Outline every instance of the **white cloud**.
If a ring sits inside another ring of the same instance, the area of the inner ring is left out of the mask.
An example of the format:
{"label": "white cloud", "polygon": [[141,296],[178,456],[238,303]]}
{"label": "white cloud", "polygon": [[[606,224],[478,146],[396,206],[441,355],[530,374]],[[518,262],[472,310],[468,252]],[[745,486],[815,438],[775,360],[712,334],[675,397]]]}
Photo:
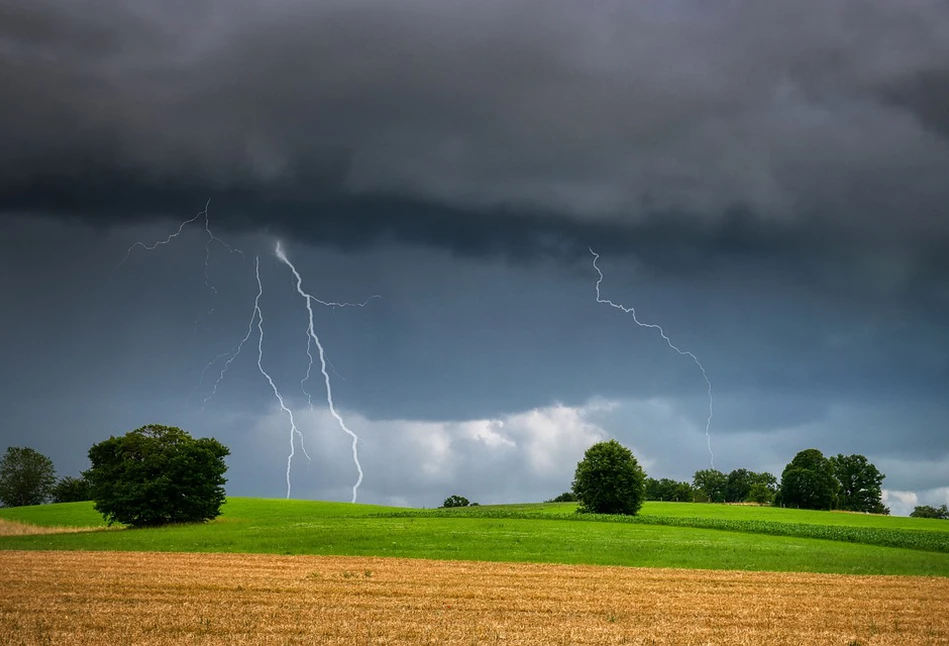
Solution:
{"label": "white cloud", "polygon": [[884,505],[890,508],[891,515],[896,516],[909,516],[913,509],[918,504],[918,498],[916,493],[911,491],[894,491],[882,489],[882,500]]}
{"label": "white cloud", "polygon": [[[358,494],[361,502],[435,507],[450,494],[458,494],[482,503],[542,501],[570,488],[577,462],[591,444],[614,437],[632,450],[648,475],[689,481],[696,470],[710,467],[700,401],[653,398],[642,400],[592,399],[577,407],[558,403],[491,418],[434,421],[405,419],[373,420],[354,412],[342,411],[347,423],[360,437],[360,460],[366,476]],[[834,428],[839,421],[833,417],[768,431],[731,433],[712,428],[712,445],[716,455],[715,467],[727,472],[738,467],[771,472],[778,476],[797,451],[814,446],[828,454],[863,452],[861,445],[845,444]],[[314,462],[308,465],[299,449],[292,465],[293,497],[348,501],[356,476],[349,440],[325,408],[312,411],[296,411],[296,420]],[[248,495],[283,495],[289,438],[286,418],[275,406],[244,439],[253,438],[253,447],[232,448],[232,478],[237,482],[265,480],[271,490],[265,493],[256,488]],[[945,461],[897,460],[877,457],[869,450],[865,454],[888,476],[882,499],[894,515],[908,515],[916,504],[949,504],[949,487],[925,488],[923,482],[944,481]],[[926,476],[915,486],[910,470]]]}
{"label": "white cloud", "polygon": [[[569,489],[577,462],[589,446],[610,436],[602,426],[589,418],[595,413],[615,408],[613,403],[598,400],[587,406],[572,407],[557,403],[492,419],[433,421],[405,420],[370,420],[356,413],[342,411],[349,427],[360,436],[360,461],[366,476],[358,499],[363,502],[427,506],[439,504],[448,494],[457,493],[481,502],[538,501]],[[313,462],[308,466],[299,449],[293,463],[292,490],[293,497],[345,499],[347,489],[355,480],[355,467],[351,460],[350,441],[325,409],[295,412],[295,418]],[[259,420],[254,434],[256,466],[264,459],[283,476],[290,442],[286,416],[274,407],[268,416]],[[233,464],[235,471],[247,465]]]}
{"label": "white cloud", "polygon": [[941,487],[918,492],[919,496],[920,504],[925,504],[933,506],[939,506],[943,504],[949,505],[949,486],[945,487]]}

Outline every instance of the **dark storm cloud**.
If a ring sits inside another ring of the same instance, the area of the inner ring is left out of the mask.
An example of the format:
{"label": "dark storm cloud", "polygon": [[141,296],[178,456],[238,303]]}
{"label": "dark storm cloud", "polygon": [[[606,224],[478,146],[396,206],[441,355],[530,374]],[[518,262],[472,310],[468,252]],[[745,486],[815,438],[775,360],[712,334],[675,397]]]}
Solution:
{"label": "dark storm cloud", "polygon": [[844,240],[877,254],[882,243],[913,249],[914,271],[943,273],[949,165],[943,82],[949,69],[949,10],[943,2],[812,2],[771,5],[737,2],[712,7],[698,2],[598,4],[595,10],[569,2],[209,2],[162,5],[87,0],[79,3],[8,3],[0,7],[0,72],[6,89],[0,111],[0,202],[3,212],[49,211],[111,223],[151,215],[179,218],[209,198],[232,226],[269,229],[344,246],[395,238],[477,253],[502,251],[510,255],[583,250],[583,243],[654,251],[653,261],[681,267],[717,256],[817,254],[829,260]]}

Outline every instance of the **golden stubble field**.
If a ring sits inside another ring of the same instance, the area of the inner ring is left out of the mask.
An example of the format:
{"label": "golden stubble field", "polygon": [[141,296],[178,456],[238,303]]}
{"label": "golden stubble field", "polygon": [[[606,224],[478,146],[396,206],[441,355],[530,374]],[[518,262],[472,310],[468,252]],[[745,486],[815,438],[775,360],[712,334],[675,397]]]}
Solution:
{"label": "golden stubble field", "polygon": [[750,645],[801,644],[949,644],[949,580],[944,578],[855,576],[436,561],[374,558],[173,553],[0,551],[0,644],[590,644],[746,644]]}

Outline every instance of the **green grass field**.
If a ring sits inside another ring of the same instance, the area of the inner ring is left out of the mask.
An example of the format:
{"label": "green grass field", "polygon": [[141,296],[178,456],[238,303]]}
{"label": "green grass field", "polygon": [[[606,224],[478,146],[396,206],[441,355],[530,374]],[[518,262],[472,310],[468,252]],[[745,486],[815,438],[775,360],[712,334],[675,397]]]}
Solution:
{"label": "green grass field", "polygon": [[[383,556],[522,562],[543,562],[720,569],[949,576],[949,524],[945,521],[755,507],[679,503],[647,503],[635,519],[575,515],[572,503],[486,506],[454,510],[416,510],[344,503],[232,498],[224,506],[222,516],[211,523],[150,529],[0,537],[0,549],[134,550]],[[0,509],[0,518],[46,526],[83,527],[105,526],[88,502]],[[885,546],[894,542],[916,548]],[[815,532],[835,539],[812,538]]]}

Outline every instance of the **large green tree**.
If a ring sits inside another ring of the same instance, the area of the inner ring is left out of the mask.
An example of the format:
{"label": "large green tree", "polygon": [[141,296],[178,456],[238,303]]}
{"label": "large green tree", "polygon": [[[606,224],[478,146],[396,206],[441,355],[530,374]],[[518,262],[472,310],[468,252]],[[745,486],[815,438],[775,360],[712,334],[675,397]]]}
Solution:
{"label": "large green tree", "polygon": [[777,479],[769,472],[756,472],[741,468],[728,473],[725,489],[725,502],[770,502],[777,488]]}
{"label": "large green tree", "polygon": [[843,510],[872,513],[889,514],[889,509],[882,504],[882,484],[885,477],[865,456],[856,454],[848,455],[839,454],[830,458],[834,470],[834,474],[840,486],[837,507]]}
{"label": "large green tree", "polygon": [[634,515],[639,511],[645,498],[645,473],[630,450],[615,440],[596,443],[587,449],[582,460],[578,463],[573,483],[573,490],[580,504],[578,510],[582,512]]}
{"label": "large green tree", "polygon": [[4,506],[11,507],[41,504],[48,500],[56,481],[54,465],[50,458],[29,447],[8,447],[0,462],[0,502]]}
{"label": "large green tree", "polygon": [[709,502],[716,502],[718,503],[726,501],[726,489],[728,481],[728,477],[721,471],[714,469],[703,469],[695,472],[693,478],[693,487],[703,493]]}
{"label": "large green tree", "polygon": [[732,471],[728,474],[725,489],[725,502],[744,502],[747,498],[753,485],[755,484],[755,476],[754,472],[743,468],[739,468]]}
{"label": "large green tree", "polygon": [[833,509],[836,503],[839,489],[839,484],[834,474],[834,465],[819,450],[811,448],[798,453],[783,470],[779,492],[779,501],[783,506],[810,509]]}
{"label": "large green tree", "polygon": [[96,510],[103,514],[108,523],[118,522],[132,526],[151,526],[182,522],[200,522],[218,517],[225,498],[224,490],[226,466],[224,459],[231,452],[213,437],[196,439],[180,428],[157,425],[147,425],[119,437],[114,436],[91,447],[88,454],[92,465],[83,475],[89,483]]}

